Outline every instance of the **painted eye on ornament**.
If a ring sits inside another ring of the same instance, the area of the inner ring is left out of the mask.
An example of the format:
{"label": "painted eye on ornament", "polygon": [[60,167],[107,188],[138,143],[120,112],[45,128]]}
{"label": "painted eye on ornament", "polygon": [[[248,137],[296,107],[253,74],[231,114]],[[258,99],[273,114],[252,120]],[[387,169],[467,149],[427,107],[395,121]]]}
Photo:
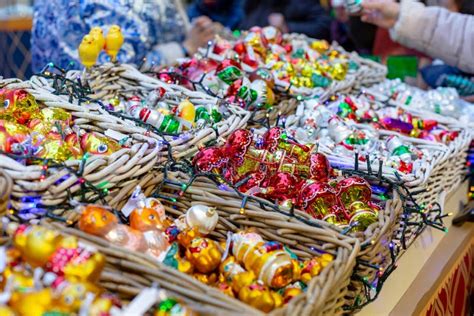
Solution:
{"label": "painted eye on ornament", "polygon": [[156,217],[152,214],[150,214],[149,217],[150,220],[154,220],[155,218]]}
{"label": "painted eye on ornament", "polygon": [[10,104],[10,100],[6,100],[3,102],[3,106],[6,110],[8,108]]}
{"label": "painted eye on ornament", "polygon": [[74,301],[74,297],[73,297],[69,295],[64,297],[64,301],[67,305],[71,305]]}
{"label": "painted eye on ornament", "polygon": [[100,154],[104,153],[108,150],[108,146],[105,144],[100,144],[98,147],[98,151]]}

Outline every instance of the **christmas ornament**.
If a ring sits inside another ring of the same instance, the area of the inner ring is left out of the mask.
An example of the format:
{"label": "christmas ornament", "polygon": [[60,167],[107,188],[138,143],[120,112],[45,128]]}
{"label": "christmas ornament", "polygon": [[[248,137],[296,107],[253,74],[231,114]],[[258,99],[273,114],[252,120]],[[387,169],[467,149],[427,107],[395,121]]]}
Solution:
{"label": "christmas ornament", "polygon": [[92,35],[85,35],[82,40],[78,48],[78,53],[82,64],[87,68],[92,67],[96,62],[100,52],[99,44]]}
{"label": "christmas ornament", "polygon": [[0,311],[1,315],[44,315],[57,314],[64,315],[84,313],[91,315],[105,315],[110,313],[113,308],[120,310],[121,304],[119,300],[108,293],[96,283],[105,264],[105,257],[90,246],[84,247],[75,237],[62,235],[55,231],[44,227],[20,225],[9,223],[6,231],[13,232],[13,243],[0,253],[0,257],[3,267],[0,273],[0,289],[3,295],[3,304],[9,307],[2,307]]}
{"label": "christmas ornament", "polygon": [[122,34],[121,29],[118,25],[112,25],[109,30],[106,36],[105,41],[105,49],[106,53],[110,56],[112,62],[116,62],[116,57],[119,51],[123,44],[124,40],[124,38]]}
{"label": "christmas ornament", "polygon": [[215,208],[210,207],[202,205],[195,205],[188,209],[185,215],[185,222],[188,228],[196,228],[200,234],[207,235],[214,230],[218,222],[219,217],[217,212]]}

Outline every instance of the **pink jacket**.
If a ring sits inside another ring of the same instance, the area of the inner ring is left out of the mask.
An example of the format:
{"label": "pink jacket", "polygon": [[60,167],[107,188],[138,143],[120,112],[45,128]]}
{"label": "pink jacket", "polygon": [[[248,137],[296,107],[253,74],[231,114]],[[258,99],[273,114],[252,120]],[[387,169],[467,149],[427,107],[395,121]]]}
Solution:
{"label": "pink jacket", "polygon": [[399,19],[395,25],[390,31],[392,39],[406,46],[425,53],[431,57],[440,59],[450,65],[455,66],[464,71],[470,73],[474,73],[474,16],[451,12],[443,8],[437,7],[425,7],[422,3],[412,0],[402,0]]}

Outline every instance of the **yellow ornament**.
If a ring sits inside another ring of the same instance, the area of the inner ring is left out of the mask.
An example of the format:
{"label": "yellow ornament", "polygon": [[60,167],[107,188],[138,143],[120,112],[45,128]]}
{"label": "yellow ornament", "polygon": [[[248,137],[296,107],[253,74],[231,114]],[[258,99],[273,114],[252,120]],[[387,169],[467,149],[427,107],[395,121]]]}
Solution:
{"label": "yellow ornament", "polygon": [[100,297],[96,299],[95,299],[93,303],[91,305],[88,311],[88,315],[91,316],[98,316],[109,315],[110,309],[111,309],[113,305],[112,301],[108,298],[104,298]]}
{"label": "yellow ornament", "polygon": [[219,268],[222,277],[224,282],[230,282],[233,290],[237,293],[244,287],[249,285],[253,283],[256,279],[255,274],[251,271],[245,271],[240,264],[236,262],[235,256],[229,256],[222,262]]}
{"label": "yellow ornament", "polygon": [[70,261],[64,268],[64,274],[69,278],[74,280],[89,281],[94,281],[98,279],[105,265],[105,257],[100,253],[93,253],[88,259],[81,262]]}
{"label": "yellow ornament", "polygon": [[231,297],[235,297],[234,293],[231,286],[227,283],[225,282],[221,282],[216,285],[216,286],[220,291],[227,295]]}
{"label": "yellow ornament", "polygon": [[178,261],[178,271],[182,272],[186,274],[192,274],[194,270],[194,268],[190,261],[187,260],[182,258],[180,258],[176,261]]}
{"label": "yellow ornament", "polygon": [[222,255],[218,247],[217,243],[210,239],[206,238],[197,237],[191,241],[190,245],[186,249],[186,257],[199,273],[209,273],[215,270],[219,266],[222,256]]}
{"label": "yellow ornament", "polygon": [[10,300],[9,304],[15,311],[19,316],[41,316],[50,309],[53,305],[53,301],[51,289],[47,288],[36,292],[22,293],[15,297]]}
{"label": "yellow ornament", "polygon": [[23,259],[34,267],[42,266],[46,264],[48,260],[58,247],[62,239],[61,235],[53,230],[49,230],[43,227],[37,226],[31,226],[22,231],[18,232],[15,234],[13,243],[16,248],[20,250]]}
{"label": "yellow ornament", "polygon": [[196,113],[195,106],[188,100],[184,100],[179,104],[178,109],[178,117],[185,121],[185,125],[189,130],[194,124]]}
{"label": "yellow ornament", "polygon": [[100,52],[103,48],[104,50],[105,43],[105,39],[103,35],[103,30],[99,27],[93,27],[89,33],[93,38]]}
{"label": "yellow ornament", "polygon": [[278,289],[286,286],[299,278],[299,271],[291,258],[289,253],[282,249],[281,244],[274,242],[265,242],[255,236],[259,234],[242,232],[233,235],[233,244],[232,251],[237,261],[242,263],[248,271],[253,271],[259,280],[263,281],[265,285]]}
{"label": "yellow ornament", "polygon": [[203,283],[207,285],[212,285],[216,283],[217,279],[217,275],[216,273],[204,274],[200,273],[196,273],[192,276],[198,280]]}
{"label": "yellow ornament", "polygon": [[301,271],[301,275],[300,279],[303,283],[308,284],[314,276],[316,276],[320,273],[321,269],[327,266],[334,259],[332,255],[328,254],[324,254],[319,257],[312,258],[311,260],[308,260],[303,263],[303,267]]}
{"label": "yellow ornament", "polygon": [[293,298],[303,293],[303,290],[301,288],[297,287],[289,287],[285,289],[282,296],[283,296],[283,300],[285,304],[287,303]]}
{"label": "yellow ornament", "polygon": [[100,52],[94,39],[91,35],[85,35],[82,40],[78,48],[78,53],[82,64],[87,68],[89,68],[93,66],[96,62]]}
{"label": "yellow ornament", "polygon": [[258,283],[254,283],[245,287],[241,289],[238,296],[240,300],[262,311],[267,313],[283,305],[283,299],[281,295],[276,292],[271,291],[270,289],[262,284]]}
{"label": "yellow ornament", "polygon": [[55,305],[56,305],[74,313],[78,312],[81,306],[82,302],[86,299],[86,295],[89,293],[95,294],[96,296],[100,294],[101,290],[95,285],[91,283],[87,282],[74,282],[64,281],[60,286],[61,290],[60,297],[56,300]]}
{"label": "yellow ornament", "polygon": [[106,36],[105,41],[105,47],[106,53],[110,56],[113,63],[116,59],[116,57],[123,44],[124,40],[123,33],[122,35],[121,28],[117,25],[112,25],[109,30]]}
{"label": "yellow ornament", "polygon": [[331,76],[336,80],[342,80],[346,77],[347,71],[347,64],[339,63],[337,63],[333,65],[330,71]]}
{"label": "yellow ornament", "polygon": [[308,64],[307,64],[302,68],[301,73],[301,75],[305,77],[311,77],[314,72],[315,74],[315,69]]}
{"label": "yellow ornament", "polygon": [[18,289],[30,289],[34,287],[34,280],[31,274],[27,273],[25,270],[21,269],[18,270],[9,266],[7,266],[1,275],[0,289],[4,291],[7,281],[13,290]]}
{"label": "yellow ornament", "polygon": [[330,47],[328,42],[324,40],[316,40],[311,43],[311,48],[319,52],[319,53],[323,53],[329,49],[329,47]]}
{"label": "yellow ornament", "polygon": [[12,309],[6,306],[0,306],[0,316],[15,316],[15,314]]}

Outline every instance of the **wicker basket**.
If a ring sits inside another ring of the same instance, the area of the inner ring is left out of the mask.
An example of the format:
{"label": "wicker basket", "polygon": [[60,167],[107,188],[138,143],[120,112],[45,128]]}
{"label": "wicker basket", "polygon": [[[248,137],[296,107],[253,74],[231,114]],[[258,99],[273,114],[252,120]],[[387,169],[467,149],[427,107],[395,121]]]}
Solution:
{"label": "wicker basket", "polygon": [[10,200],[10,195],[13,188],[13,181],[12,179],[7,172],[1,169],[0,170],[0,217],[4,215],[7,212],[9,200]]}
{"label": "wicker basket", "polygon": [[[402,202],[398,197],[397,193],[393,192],[392,199],[386,201],[384,208],[380,211],[378,221],[370,226],[363,232],[352,233],[347,236],[360,240],[361,245],[361,249],[357,257],[359,263],[353,271],[353,275],[357,275],[357,277],[352,279],[345,295],[344,306],[352,306],[359,298],[357,297],[364,294],[365,285],[359,279],[365,279],[371,282],[375,280],[379,275],[380,271],[383,271],[393,263],[389,245],[396,231],[399,230],[400,223],[399,218],[402,212]],[[195,188],[191,187],[188,192],[192,197],[193,202],[198,202],[200,201],[208,203],[213,200],[222,200],[222,203],[228,203],[235,206],[234,212],[237,212],[242,203],[242,199],[233,192],[223,191],[217,188],[215,184],[208,181],[200,180],[193,183]],[[323,221],[317,220],[313,218],[308,214],[304,212],[295,210],[296,217],[290,221],[303,223],[311,227],[313,226],[320,227],[331,234],[342,235],[346,234],[343,229],[338,228]],[[265,215],[255,213],[247,210],[244,214],[235,213],[231,216],[241,223],[251,224],[258,216],[268,216],[269,212],[265,210]],[[268,238],[286,243],[285,239],[279,239],[280,235],[285,233],[279,231],[278,234],[268,235]],[[292,234],[291,237],[299,242],[300,240],[296,235]],[[180,182],[187,182],[182,180],[174,178],[170,180]],[[269,202],[263,199],[255,198],[256,201]],[[282,216],[274,211],[270,211],[275,216]],[[295,251],[298,255],[305,256],[302,252]],[[262,212],[262,205],[256,210]],[[301,245],[295,246],[302,250]],[[283,212],[287,216],[289,215]]]}
{"label": "wicker basket", "polygon": [[[94,131],[105,135],[109,131],[118,131],[131,140],[130,148],[123,148],[109,156],[93,155],[86,160],[68,160],[64,164],[73,170],[78,171],[84,163],[84,171],[82,176],[86,182],[109,191],[109,198],[111,198],[127,185],[127,181],[139,178],[153,168],[159,160],[161,147],[156,139],[139,134],[122,121],[104,112],[97,104],[81,105],[76,105],[68,102],[64,96],[57,96],[31,82],[23,82],[16,79],[0,81],[0,87],[5,87],[11,89],[24,89],[35,97],[37,101],[47,106],[65,109],[72,114],[75,119],[75,124],[87,131]],[[42,180],[43,168],[39,165],[30,165],[26,166],[4,155],[0,155],[0,169],[12,178],[13,182],[12,197],[12,205],[17,209],[22,198],[31,196],[40,197],[40,203],[45,206],[52,206],[59,205],[67,201],[69,197],[82,188],[77,175],[66,168],[49,168]],[[97,193],[87,193],[86,198],[90,200],[98,197]],[[58,183],[59,179],[67,177],[63,182]]]}
{"label": "wicker basket", "polygon": [[[150,258],[138,253],[132,259],[120,249],[104,245],[102,240],[95,239],[88,235],[84,235],[79,231],[69,229],[57,223],[45,222],[44,220],[41,225],[59,232],[64,235],[77,237],[80,243],[97,250],[106,257],[106,265],[100,276],[98,284],[120,298],[121,302],[125,306],[139,293],[139,289],[147,287],[146,284],[152,284],[144,278],[138,275],[132,274],[125,270],[121,273],[121,266],[126,266],[131,269],[128,265],[134,265],[138,264],[141,267],[148,267],[153,266],[154,262],[150,262]],[[199,300],[193,300],[195,293],[175,287],[180,290],[176,292],[169,290],[166,294],[170,297],[187,299],[187,306],[197,313],[205,315],[217,315],[222,313],[222,308],[218,307],[226,302],[219,304],[209,304],[205,306],[199,304]],[[9,246],[12,242],[11,236],[5,235],[4,228],[0,222],[0,246]],[[184,278],[184,282],[190,282],[189,287],[194,288],[196,280]],[[128,282],[122,282],[122,286],[116,279],[127,277]],[[165,279],[175,276],[175,271],[171,271]],[[163,273],[151,271],[154,275]],[[178,276],[178,280],[183,281]],[[201,299],[203,294],[199,294]],[[232,315],[237,314],[233,311]],[[186,293],[185,295],[180,293]]]}
{"label": "wicker basket", "polygon": [[[143,74],[131,65],[126,64],[118,65],[110,63],[93,68],[87,76],[89,83],[94,94],[90,96],[97,100],[106,100],[118,97],[128,98],[135,95],[142,97],[146,97],[151,91],[161,88],[166,90],[165,101],[171,104],[177,104],[182,100],[187,99],[195,105],[220,105],[220,100],[199,91],[193,91],[179,85],[166,83],[150,76]],[[197,130],[193,130],[184,134],[180,137],[165,137],[166,141],[170,144],[175,158],[190,157],[196,153],[199,147],[208,142],[215,140],[219,137],[225,137],[237,129],[245,127],[251,115],[251,113],[237,106],[230,104],[225,104],[224,120],[216,124],[218,134],[212,127],[207,127]],[[145,133],[147,129],[137,126],[134,130],[139,133]],[[68,72],[68,77],[74,78],[79,74],[75,71]],[[167,146],[163,146],[163,153],[167,152]],[[158,137],[158,136],[151,133],[152,136]],[[130,124],[135,126],[131,121]]]}
{"label": "wicker basket", "polygon": [[[303,224],[297,220],[284,215],[263,210],[256,202],[247,202],[245,214],[240,213],[241,201],[235,193],[219,190],[214,183],[198,178],[176,202],[162,200],[168,215],[176,218],[183,214],[193,203],[204,204],[217,207],[219,215],[219,224],[210,237],[225,239],[229,231],[234,232],[248,228],[254,228],[266,239],[282,242],[303,259],[311,258],[321,252],[327,252],[334,255],[335,260],[311,281],[306,292],[290,301],[289,305],[271,312],[275,315],[337,315],[342,314],[349,283],[360,247],[359,241],[323,227],[314,227]],[[103,253],[107,254],[109,266],[106,285],[110,289],[125,295],[134,295],[142,288],[155,282],[162,288],[170,291],[186,301],[200,304],[204,309],[208,307],[219,309],[218,314],[241,313],[255,315],[260,312],[201,283],[189,276],[167,267],[145,255],[130,252],[111,245],[105,240],[85,234],[74,228],[67,228],[63,224],[44,221],[43,225],[51,225],[70,234],[79,236],[92,243]],[[148,183],[144,183],[146,188],[145,194],[149,195],[163,180],[163,173],[148,179]],[[180,189],[165,183],[161,194],[174,196]],[[188,178],[174,173],[170,176],[170,180],[186,182]]]}

